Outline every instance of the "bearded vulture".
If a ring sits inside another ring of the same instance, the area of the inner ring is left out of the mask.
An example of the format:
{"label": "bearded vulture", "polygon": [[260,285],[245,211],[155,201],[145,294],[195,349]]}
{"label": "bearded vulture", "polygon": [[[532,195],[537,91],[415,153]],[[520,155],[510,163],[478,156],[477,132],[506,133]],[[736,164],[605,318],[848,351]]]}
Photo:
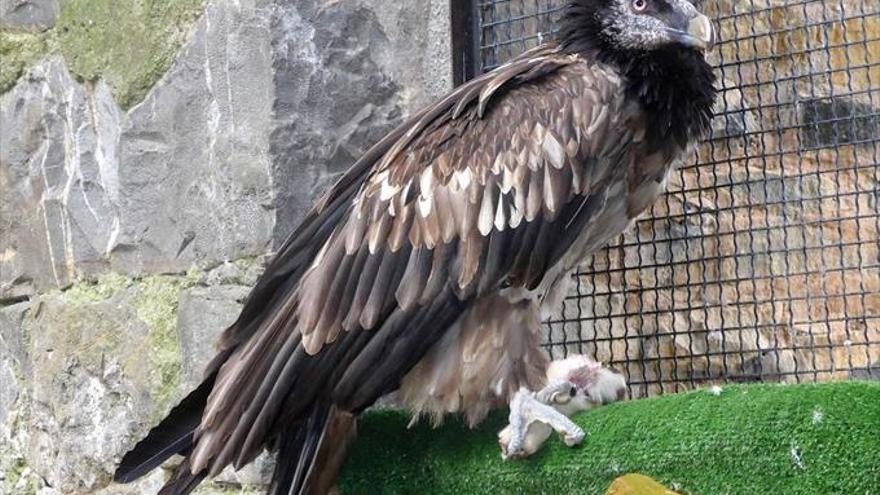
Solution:
{"label": "bearded vulture", "polygon": [[356,415],[387,393],[398,390],[402,401],[417,413],[436,417],[460,411],[474,425],[493,407],[507,403],[522,385],[533,390],[541,387],[548,361],[539,344],[541,308],[554,305],[578,263],[626,229],[662,193],[668,174],[708,129],[715,95],[714,76],[703,55],[715,42],[711,22],[686,0],[570,0],[562,16],[558,41],[536,47],[491,72],[467,82],[411,118],[372,147],[326,193],[283,244],[249,296],[238,319],[223,334],[203,382],[122,459],[114,479],[131,482],[176,453],[185,457],[160,493],[181,495],[228,466],[244,467],[266,448],[278,453],[269,494],[326,493],[332,485],[354,430]]}

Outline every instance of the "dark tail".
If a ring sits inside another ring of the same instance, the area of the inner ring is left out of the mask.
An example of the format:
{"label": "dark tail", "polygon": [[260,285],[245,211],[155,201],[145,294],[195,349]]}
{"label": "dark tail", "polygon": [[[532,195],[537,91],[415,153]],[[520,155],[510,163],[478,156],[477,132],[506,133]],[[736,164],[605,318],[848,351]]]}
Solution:
{"label": "dark tail", "polygon": [[187,495],[193,491],[206,476],[207,472],[206,470],[194,475],[191,472],[191,465],[188,457],[175,468],[171,477],[163,486],[157,495]]}
{"label": "dark tail", "polygon": [[194,433],[198,426],[216,375],[212,374],[197,388],[172,409],[165,419],[150,431],[147,436],[123,457],[114,475],[114,480],[121,483],[127,483],[135,480],[159,466],[166,460],[175,454],[184,453],[191,447]]}
{"label": "dark tail", "polygon": [[291,426],[283,431],[278,440],[278,451],[276,465],[268,495],[324,495],[332,488],[339,470],[356,432],[356,417],[351,413],[340,411],[331,405],[316,405],[307,419]]}

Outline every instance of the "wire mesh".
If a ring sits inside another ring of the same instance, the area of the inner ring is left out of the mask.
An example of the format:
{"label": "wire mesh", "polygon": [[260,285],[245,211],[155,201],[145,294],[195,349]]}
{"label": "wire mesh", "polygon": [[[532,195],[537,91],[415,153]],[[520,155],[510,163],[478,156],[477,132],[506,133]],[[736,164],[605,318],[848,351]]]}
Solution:
{"label": "wire mesh", "polygon": [[[813,381],[848,378],[880,378],[880,137],[880,4],[874,0],[705,0],[698,7],[714,18],[721,40],[709,59],[716,69],[720,94],[711,135],[702,143],[695,158],[676,173],[668,192],[634,228],[586,262],[562,308],[547,324],[545,346],[554,359],[574,352],[588,354],[625,371],[634,397],[685,390],[709,383],[749,381]],[[511,57],[550,38],[563,0],[478,0],[472,5],[478,25],[479,65],[474,72],[491,70]]]}

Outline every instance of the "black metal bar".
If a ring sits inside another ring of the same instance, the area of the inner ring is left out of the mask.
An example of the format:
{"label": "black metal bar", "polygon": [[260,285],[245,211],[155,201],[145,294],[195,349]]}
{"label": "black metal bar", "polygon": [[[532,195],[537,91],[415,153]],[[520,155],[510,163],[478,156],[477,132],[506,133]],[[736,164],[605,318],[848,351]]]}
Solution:
{"label": "black metal bar", "polygon": [[453,72],[453,83],[457,86],[475,77],[480,72],[479,51],[479,24],[477,16],[477,9],[475,0],[452,0],[450,9],[451,19],[451,41]]}

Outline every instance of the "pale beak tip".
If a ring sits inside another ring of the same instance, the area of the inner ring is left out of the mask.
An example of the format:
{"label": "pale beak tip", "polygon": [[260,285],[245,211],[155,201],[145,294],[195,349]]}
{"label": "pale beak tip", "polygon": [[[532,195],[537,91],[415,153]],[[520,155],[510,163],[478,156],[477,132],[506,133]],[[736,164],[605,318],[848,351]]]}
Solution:
{"label": "pale beak tip", "polygon": [[699,48],[707,52],[712,50],[715,44],[715,31],[711,21],[706,15],[700,14],[690,20],[688,26],[688,34],[700,43]]}

